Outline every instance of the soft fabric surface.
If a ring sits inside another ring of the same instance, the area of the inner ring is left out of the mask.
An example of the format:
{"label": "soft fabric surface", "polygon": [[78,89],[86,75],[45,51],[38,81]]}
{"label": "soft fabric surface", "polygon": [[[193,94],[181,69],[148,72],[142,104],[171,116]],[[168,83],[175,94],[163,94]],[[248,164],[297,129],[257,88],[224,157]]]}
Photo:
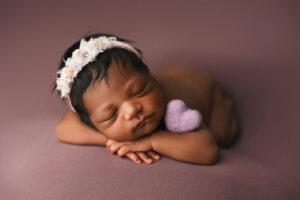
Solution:
{"label": "soft fabric surface", "polygon": [[[152,1],[148,3],[140,1],[120,1],[99,1],[74,3],[74,1],[2,1],[0,9],[1,39],[0,58],[1,62],[0,75],[1,94],[0,141],[0,199],[7,200],[28,199],[32,200],[75,199],[211,199],[300,199],[299,124],[300,99],[299,86],[300,65],[299,54],[299,3],[295,1],[250,1],[246,2],[220,1]],[[220,83],[224,92],[232,99],[242,130],[242,136],[235,146],[226,150],[221,150],[221,159],[218,164],[211,166],[197,165],[176,161],[164,156],[152,165],[143,164],[137,165],[127,158],[120,159],[116,156],[112,156],[104,147],[68,145],[58,142],[55,137],[54,127],[67,109],[55,94],[51,95],[50,85],[55,76],[60,57],[66,48],[89,31],[110,32],[135,41],[135,45],[144,52],[145,61],[153,71],[165,65],[184,64],[207,71]]]}

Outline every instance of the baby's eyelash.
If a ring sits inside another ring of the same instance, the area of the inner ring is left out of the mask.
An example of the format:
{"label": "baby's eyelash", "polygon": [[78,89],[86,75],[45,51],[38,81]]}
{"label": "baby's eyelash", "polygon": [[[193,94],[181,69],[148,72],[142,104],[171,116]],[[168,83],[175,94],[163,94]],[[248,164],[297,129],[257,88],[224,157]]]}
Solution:
{"label": "baby's eyelash", "polygon": [[147,82],[146,82],[141,90],[138,92],[137,93],[135,96],[136,96],[143,92],[145,89],[147,85]]}
{"label": "baby's eyelash", "polygon": [[118,109],[115,113],[114,111],[114,114],[106,120],[104,121],[108,121],[114,119],[118,114]]}

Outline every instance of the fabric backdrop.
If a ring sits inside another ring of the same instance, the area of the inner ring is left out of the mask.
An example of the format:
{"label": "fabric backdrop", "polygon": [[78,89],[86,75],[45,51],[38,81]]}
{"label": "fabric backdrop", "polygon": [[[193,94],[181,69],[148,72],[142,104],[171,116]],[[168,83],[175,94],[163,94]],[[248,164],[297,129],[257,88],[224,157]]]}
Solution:
{"label": "fabric backdrop", "polygon": [[[299,87],[300,64],[299,53],[299,1],[231,1],[185,0],[145,1],[139,0],[129,1],[76,1],[32,0],[24,1],[2,0],[0,8],[0,61],[0,85],[1,89],[0,106],[0,200],[37,199],[166,199],[300,199],[299,124],[300,98]],[[144,164],[138,165],[128,159],[110,155],[103,146],[81,146],[64,144],[57,141],[54,132],[54,127],[66,111],[66,107],[55,94],[51,95],[51,84],[54,80],[60,59],[66,48],[86,34],[96,32],[106,32],[135,41],[135,46],[143,50],[145,61],[152,71],[167,65],[182,64],[207,71],[219,82],[225,92],[232,98],[242,130],[242,136],[234,147],[221,151],[221,158],[218,164],[211,166],[197,165],[181,162],[165,157],[151,165]]]}

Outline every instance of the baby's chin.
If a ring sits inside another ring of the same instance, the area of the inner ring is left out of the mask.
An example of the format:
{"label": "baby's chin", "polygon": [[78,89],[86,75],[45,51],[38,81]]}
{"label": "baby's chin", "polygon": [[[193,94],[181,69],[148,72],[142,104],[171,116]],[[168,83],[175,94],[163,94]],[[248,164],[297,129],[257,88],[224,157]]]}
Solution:
{"label": "baby's chin", "polygon": [[134,140],[139,139],[145,136],[150,135],[158,128],[159,123],[156,122],[154,123],[154,122],[149,124],[145,124],[149,126],[147,127],[142,127],[144,128],[140,130],[143,132],[136,132],[134,135]]}

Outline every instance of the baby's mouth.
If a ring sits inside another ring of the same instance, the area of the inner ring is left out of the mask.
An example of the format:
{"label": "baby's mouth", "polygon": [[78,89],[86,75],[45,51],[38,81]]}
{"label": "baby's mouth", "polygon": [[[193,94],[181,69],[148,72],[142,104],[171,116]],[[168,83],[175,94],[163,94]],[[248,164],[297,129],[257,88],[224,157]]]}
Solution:
{"label": "baby's mouth", "polygon": [[149,115],[144,118],[142,122],[141,120],[140,124],[139,122],[135,128],[135,130],[140,128],[150,121],[155,113],[153,113]]}

